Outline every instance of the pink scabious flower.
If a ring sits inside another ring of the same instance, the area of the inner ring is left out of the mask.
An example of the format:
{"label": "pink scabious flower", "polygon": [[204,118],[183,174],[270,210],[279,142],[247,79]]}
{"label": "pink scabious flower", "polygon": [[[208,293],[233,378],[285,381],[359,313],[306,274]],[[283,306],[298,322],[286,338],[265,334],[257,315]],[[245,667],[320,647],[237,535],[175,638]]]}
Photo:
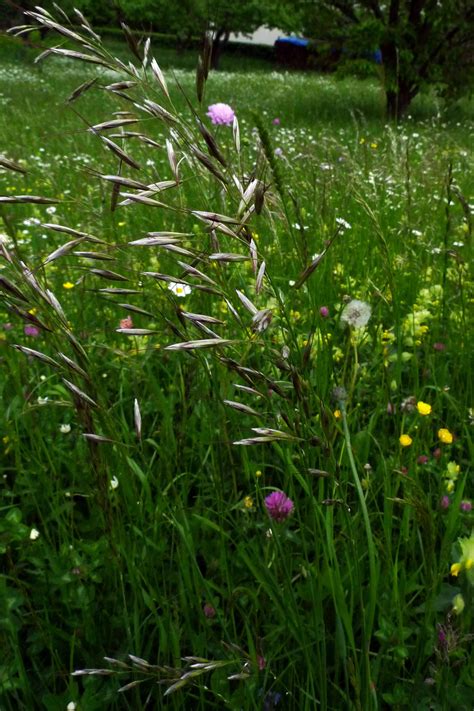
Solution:
{"label": "pink scabious flower", "polygon": [[120,320],[120,328],[123,329],[128,329],[133,328],[133,321],[131,316],[128,316],[123,319]]}
{"label": "pink scabious flower", "polygon": [[209,116],[213,124],[218,125],[232,125],[235,117],[235,114],[233,110],[228,104],[222,103],[217,103],[209,106],[208,111],[206,115]]}
{"label": "pink scabious flower", "polygon": [[470,512],[472,509],[472,503],[469,501],[461,501],[460,506],[460,510],[463,512]]}
{"label": "pink scabious flower", "polygon": [[446,345],[444,343],[440,342],[435,342],[433,345],[434,350],[439,351],[443,351],[446,349]]}
{"label": "pink scabious flower", "polygon": [[36,327],[32,325],[27,325],[24,327],[24,331],[25,335],[35,337],[39,336],[40,332],[40,330]]}
{"label": "pink scabious flower", "polygon": [[329,310],[327,306],[322,306],[321,308],[320,306],[319,312],[321,316],[321,317],[326,318],[329,316]]}
{"label": "pink scabious flower", "polygon": [[281,118],[275,117],[272,122],[274,126],[275,125],[280,125],[281,122],[280,119]]}
{"label": "pink scabious flower", "polygon": [[265,506],[270,517],[278,522],[282,522],[290,515],[294,508],[292,500],[280,491],[275,491],[265,498]]}

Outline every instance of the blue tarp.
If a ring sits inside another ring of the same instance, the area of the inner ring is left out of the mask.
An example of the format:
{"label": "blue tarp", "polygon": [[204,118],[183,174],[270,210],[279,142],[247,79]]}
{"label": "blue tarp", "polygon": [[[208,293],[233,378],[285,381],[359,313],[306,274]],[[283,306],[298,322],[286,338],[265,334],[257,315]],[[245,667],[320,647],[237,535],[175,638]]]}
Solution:
{"label": "blue tarp", "polygon": [[309,43],[309,41],[305,39],[296,37],[280,37],[282,38],[278,38],[277,42],[279,43],[283,43],[290,44],[294,46],[307,47]]}

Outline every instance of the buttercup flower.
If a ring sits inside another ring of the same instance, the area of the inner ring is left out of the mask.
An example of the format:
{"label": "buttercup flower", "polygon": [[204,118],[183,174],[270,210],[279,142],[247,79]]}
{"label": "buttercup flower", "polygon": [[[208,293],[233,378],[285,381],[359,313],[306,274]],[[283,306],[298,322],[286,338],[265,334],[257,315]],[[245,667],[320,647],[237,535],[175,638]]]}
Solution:
{"label": "buttercup flower", "polygon": [[412,443],[412,438],[407,434],[402,434],[399,439],[400,445],[403,447],[409,447]]}
{"label": "buttercup flower", "polygon": [[422,401],[418,401],[417,404],[417,409],[419,414],[423,416],[425,416],[431,414],[432,408],[429,404]]}
{"label": "buttercup flower", "polygon": [[181,297],[185,297],[190,294],[192,290],[189,285],[180,283],[170,282],[168,285],[168,289],[172,291],[176,296]]}
{"label": "buttercup flower", "polygon": [[265,506],[271,518],[278,522],[282,522],[290,515],[294,508],[293,502],[282,491],[275,491],[265,498]]}
{"label": "buttercup flower", "polygon": [[371,309],[370,305],[359,300],[351,300],[345,307],[341,315],[341,320],[354,328],[363,328],[368,322],[371,315]]}
{"label": "buttercup flower", "polygon": [[64,283],[63,284],[63,288],[69,290],[75,287],[74,283],[68,281]]}
{"label": "buttercup flower", "polygon": [[213,124],[218,125],[232,125],[235,117],[235,114],[233,110],[228,104],[222,103],[217,103],[209,106],[208,111],[206,115],[210,117]]}
{"label": "buttercup flower", "polygon": [[441,442],[445,444],[451,444],[453,441],[453,436],[448,429],[442,428],[438,430],[438,436]]}

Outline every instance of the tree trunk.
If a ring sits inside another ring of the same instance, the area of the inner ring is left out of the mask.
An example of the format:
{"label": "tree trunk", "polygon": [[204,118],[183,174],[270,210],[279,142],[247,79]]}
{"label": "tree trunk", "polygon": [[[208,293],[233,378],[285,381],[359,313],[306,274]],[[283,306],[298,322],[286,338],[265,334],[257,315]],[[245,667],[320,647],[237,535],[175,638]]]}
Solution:
{"label": "tree trunk", "polygon": [[413,99],[418,94],[418,87],[411,85],[409,86],[405,83],[399,80],[397,88],[387,89],[386,92],[386,114],[388,119],[391,120],[397,121],[401,119],[408,109]]}
{"label": "tree trunk", "polygon": [[229,31],[221,28],[217,31],[213,41],[212,47],[211,60],[211,69],[217,70],[219,67],[220,58],[223,50],[229,41],[230,33]]}
{"label": "tree trunk", "polygon": [[412,100],[417,94],[419,90],[419,86],[408,80],[405,74],[403,65],[400,61],[398,50],[396,44],[392,41],[388,41],[381,46],[383,62],[385,90],[386,98],[386,114],[388,119],[398,121],[404,114],[407,110]]}

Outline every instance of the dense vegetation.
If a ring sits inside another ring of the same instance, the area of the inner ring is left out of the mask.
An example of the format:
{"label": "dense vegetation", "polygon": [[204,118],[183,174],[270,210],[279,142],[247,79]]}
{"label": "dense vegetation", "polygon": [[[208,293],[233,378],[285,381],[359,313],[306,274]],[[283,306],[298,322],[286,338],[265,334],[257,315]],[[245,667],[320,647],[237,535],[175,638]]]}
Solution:
{"label": "dense vegetation", "polygon": [[[205,74],[209,53],[201,58],[197,102],[194,71],[160,72],[160,49],[138,47],[133,67],[118,62],[86,29],[81,51],[101,60],[97,67],[51,56],[38,65],[3,60],[0,69],[2,157],[0,215],[2,220],[0,377],[2,457],[0,705],[2,709],[135,709],[148,708],[245,709],[471,709],[473,705],[472,620],[474,553],[472,498],[472,282],[468,268],[472,247],[472,153],[474,122],[468,105],[450,117],[431,97],[420,97],[405,125],[384,125],[381,90],[371,81],[261,72]],[[72,676],[73,671],[109,670]]]}

